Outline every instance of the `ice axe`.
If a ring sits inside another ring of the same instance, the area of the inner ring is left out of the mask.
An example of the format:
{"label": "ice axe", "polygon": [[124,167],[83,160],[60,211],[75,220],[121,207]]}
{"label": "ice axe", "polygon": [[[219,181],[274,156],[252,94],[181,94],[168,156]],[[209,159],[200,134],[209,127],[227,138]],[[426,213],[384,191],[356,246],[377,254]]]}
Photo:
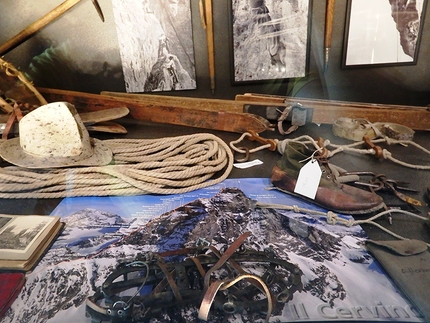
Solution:
{"label": "ice axe", "polygon": [[[19,45],[45,26],[59,17],[74,6],[82,0],[66,0],[58,6],[36,21],[24,29],[16,35],[0,46],[0,56],[2,56]],[[100,18],[104,23],[104,16],[100,7],[97,0],[92,0],[92,2],[95,7]]]}

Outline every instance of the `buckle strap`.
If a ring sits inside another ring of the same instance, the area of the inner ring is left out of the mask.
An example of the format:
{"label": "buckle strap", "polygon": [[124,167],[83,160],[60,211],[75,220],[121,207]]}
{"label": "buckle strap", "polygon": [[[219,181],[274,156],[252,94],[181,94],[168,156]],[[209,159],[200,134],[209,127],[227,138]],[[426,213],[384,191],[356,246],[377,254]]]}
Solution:
{"label": "buckle strap", "polygon": [[183,299],[179,291],[179,289],[173,277],[174,273],[175,275],[175,270],[174,270],[170,272],[169,271],[164,263],[165,262],[160,259],[157,262],[157,264],[163,272],[169,284],[176,299],[181,303],[183,302]]}
{"label": "buckle strap", "polygon": [[204,278],[204,290],[207,290],[212,273],[217,270],[225,264],[225,263],[234,253],[243,243],[250,234],[252,232],[245,232],[236,240],[233,243],[224,253],[215,265],[210,268],[206,274]]}

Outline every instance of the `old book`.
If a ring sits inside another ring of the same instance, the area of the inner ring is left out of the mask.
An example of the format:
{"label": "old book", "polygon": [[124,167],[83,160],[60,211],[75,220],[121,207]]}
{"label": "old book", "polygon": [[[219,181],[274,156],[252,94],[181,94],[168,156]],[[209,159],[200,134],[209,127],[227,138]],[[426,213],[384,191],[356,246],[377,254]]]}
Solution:
{"label": "old book", "polygon": [[59,216],[25,215],[10,215],[0,214],[0,270],[17,270],[28,271],[32,269],[57,236],[63,226]]}

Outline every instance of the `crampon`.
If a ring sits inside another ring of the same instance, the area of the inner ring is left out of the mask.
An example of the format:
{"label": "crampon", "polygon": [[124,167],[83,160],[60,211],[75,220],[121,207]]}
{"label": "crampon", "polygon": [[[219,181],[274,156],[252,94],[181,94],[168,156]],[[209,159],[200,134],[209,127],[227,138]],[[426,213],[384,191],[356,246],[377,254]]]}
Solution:
{"label": "crampon", "polygon": [[[219,250],[205,242],[197,241],[195,248],[187,248],[168,252],[141,254],[134,259],[121,262],[94,294],[87,299],[87,313],[91,316],[92,322],[146,322],[170,310],[179,315],[181,307],[195,307],[199,319],[208,320],[210,316],[218,318],[222,321],[227,315],[253,315],[263,321],[268,321],[273,312],[282,310],[284,304],[291,300],[295,291],[301,291],[303,286],[301,280],[302,272],[298,266],[275,256],[270,250],[258,251],[247,249],[243,241],[251,234],[248,232],[243,234],[225,250]],[[182,257],[181,261],[176,261],[177,257]],[[129,291],[126,297],[125,291]]]}

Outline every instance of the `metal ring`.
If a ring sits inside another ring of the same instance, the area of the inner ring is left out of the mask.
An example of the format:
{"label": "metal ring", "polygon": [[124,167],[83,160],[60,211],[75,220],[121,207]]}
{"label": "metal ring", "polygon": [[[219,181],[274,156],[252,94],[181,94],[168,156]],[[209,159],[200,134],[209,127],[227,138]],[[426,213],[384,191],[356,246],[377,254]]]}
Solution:
{"label": "metal ring", "polygon": [[249,160],[249,149],[245,147],[239,147],[236,149],[241,150],[245,150],[245,157],[240,159],[236,158],[236,157],[234,158],[236,162],[245,162]]}
{"label": "metal ring", "polygon": [[237,307],[233,302],[229,301],[228,301],[223,304],[223,311],[229,314],[233,314],[237,311]]}

